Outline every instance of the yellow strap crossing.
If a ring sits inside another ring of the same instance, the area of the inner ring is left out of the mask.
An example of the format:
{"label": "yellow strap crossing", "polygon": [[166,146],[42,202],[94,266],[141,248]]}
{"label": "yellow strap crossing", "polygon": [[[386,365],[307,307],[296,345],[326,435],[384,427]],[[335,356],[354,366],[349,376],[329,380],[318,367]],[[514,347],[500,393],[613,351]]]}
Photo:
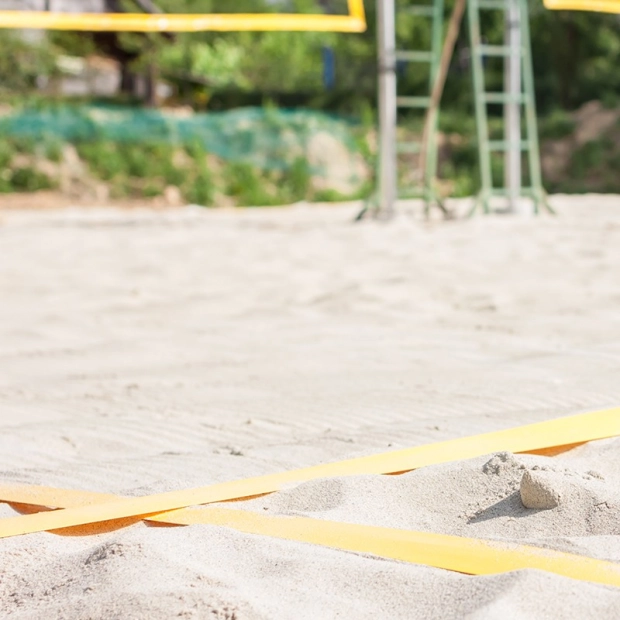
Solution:
{"label": "yellow strap crossing", "polygon": [[[247,533],[312,544],[353,552],[370,554],[390,559],[430,566],[473,575],[494,574],[523,569],[538,569],[575,579],[620,587],[620,565],[540,548],[453,536],[328,521],[298,517],[274,517],[247,511],[216,508],[179,510],[169,514],[152,517],[147,521],[170,525],[186,525],[203,524],[227,527]],[[0,500],[12,503],[26,504],[52,508],[68,508],[110,501],[114,496],[94,493],[42,487],[0,487]]]}
{"label": "yellow strap crossing", "polygon": [[499,451],[520,452],[536,451],[620,435],[620,409],[616,408],[559,419],[481,435],[311,467],[303,469],[217,484],[199,488],[169,492],[134,498],[115,498],[103,504],[73,507],[57,511],[0,519],[0,538],[116,520],[150,516],[192,506],[245,498],[274,492],[287,485],[319,478],[369,474],[390,474],[404,472],[430,465],[467,459]]}

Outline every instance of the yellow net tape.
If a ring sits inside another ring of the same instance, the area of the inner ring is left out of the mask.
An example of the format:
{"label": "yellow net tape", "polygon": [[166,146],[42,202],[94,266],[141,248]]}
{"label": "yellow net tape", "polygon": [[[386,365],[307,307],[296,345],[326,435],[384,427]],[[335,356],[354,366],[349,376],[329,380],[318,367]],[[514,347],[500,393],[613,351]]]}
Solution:
{"label": "yellow net tape", "polygon": [[221,31],[304,31],[352,33],[366,31],[366,23],[363,0],[349,0],[349,15],[283,14],[161,14],[153,15],[128,13],[118,14],[95,14],[89,13],[75,14],[38,11],[0,11],[0,28],[11,29],[21,28],[90,31],[176,32]]}
{"label": "yellow net tape", "polygon": [[[613,563],[532,547],[446,535],[327,521],[297,517],[271,517],[246,511],[208,508],[201,510],[185,510],[174,516],[175,523],[188,525],[200,523],[224,526],[247,533],[264,535],[277,538],[315,544],[354,552],[371,554],[386,558],[430,566],[473,575],[494,574],[523,569],[539,569],[576,579],[620,587],[620,566]],[[157,517],[153,520],[164,521],[165,517]]]}
{"label": "yellow net tape", "polygon": [[[298,517],[275,517],[242,510],[207,508],[179,510],[169,514],[150,517],[146,521],[166,525],[211,525],[227,527],[241,532],[318,545],[351,552],[366,553],[390,559],[414,563],[474,575],[494,574],[523,569],[538,569],[575,579],[620,587],[620,566],[612,563],[534,547],[446,535],[336,522]],[[0,498],[8,503],[48,508],[67,508],[99,504],[120,498],[110,495],[43,487],[0,487]],[[102,528],[82,530],[78,534],[100,533]]]}
{"label": "yellow net tape", "polygon": [[620,14],[620,0],[544,0],[544,4],[547,9],[554,10],[574,10],[596,12],[602,12]]}
{"label": "yellow net tape", "polygon": [[71,507],[64,510],[0,519],[0,538],[117,520],[156,515],[192,506],[245,498],[275,492],[287,485],[319,478],[368,474],[391,474],[404,472],[430,465],[467,459],[500,451],[529,452],[570,445],[620,435],[620,409],[603,410],[486,434],[316,466],[308,468],[212,485],[200,488],[169,492],[134,498],[113,498],[102,504]]}

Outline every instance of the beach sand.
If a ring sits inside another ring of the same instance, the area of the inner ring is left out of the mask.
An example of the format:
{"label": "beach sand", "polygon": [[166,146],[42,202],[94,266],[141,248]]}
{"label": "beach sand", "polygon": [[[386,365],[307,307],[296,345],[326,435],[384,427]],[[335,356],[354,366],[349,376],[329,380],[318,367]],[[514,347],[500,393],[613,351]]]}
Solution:
{"label": "beach sand", "polygon": [[[106,209],[0,210],[0,484],[34,484],[136,496],[254,476],[491,431],[620,405],[620,196],[553,197],[559,217],[492,217],[427,224],[402,214],[392,222],[351,223],[359,205],[211,211],[194,207],[162,211]],[[620,618],[620,590],[532,570],[478,577],[208,526],[160,528],[140,524],[95,536],[62,536],[44,533],[0,540],[0,614],[3,618],[96,619],[206,618],[219,620],[369,618],[581,618]],[[620,438],[592,443],[553,458],[502,453],[426,468],[397,477],[363,476],[306,482],[275,494],[234,505],[263,514],[290,515],[534,544],[620,563]],[[526,502],[559,504],[546,510],[526,509],[521,496],[524,472]],[[17,514],[1,504],[0,518]]]}

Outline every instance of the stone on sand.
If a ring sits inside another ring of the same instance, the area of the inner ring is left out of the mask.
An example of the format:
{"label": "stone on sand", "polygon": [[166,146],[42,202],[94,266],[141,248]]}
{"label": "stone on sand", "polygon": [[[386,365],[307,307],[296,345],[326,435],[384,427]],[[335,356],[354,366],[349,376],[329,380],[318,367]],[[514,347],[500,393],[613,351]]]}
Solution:
{"label": "stone on sand", "polygon": [[523,504],[526,508],[544,510],[555,508],[561,503],[562,495],[557,484],[553,483],[558,481],[552,472],[536,471],[526,470],[522,477],[520,487],[520,495]]}

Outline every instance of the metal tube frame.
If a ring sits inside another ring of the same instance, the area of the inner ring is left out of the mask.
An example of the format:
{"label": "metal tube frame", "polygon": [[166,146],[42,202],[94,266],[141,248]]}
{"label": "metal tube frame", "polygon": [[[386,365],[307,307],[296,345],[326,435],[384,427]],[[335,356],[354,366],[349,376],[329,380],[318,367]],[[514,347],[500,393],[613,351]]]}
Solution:
{"label": "metal tube frame", "polygon": [[378,100],[379,106],[379,209],[389,216],[394,213],[397,197],[397,165],[396,142],[397,107],[396,102],[397,95],[396,64],[395,0],[377,0],[378,54],[379,80]]}
{"label": "metal tube frame", "polygon": [[505,185],[508,190],[508,210],[513,213],[518,210],[518,203],[521,195],[522,177],[521,160],[522,156],[521,147],[521,104],[520,100],[522,92],[521,41],[522,16],[518,0],[507,0],[507,5],[505,13],[505,44],[510,50],[509,55],[505,60],[505,92],[509,98],[505,106],[505,139],[508,146],[505,156]]}

